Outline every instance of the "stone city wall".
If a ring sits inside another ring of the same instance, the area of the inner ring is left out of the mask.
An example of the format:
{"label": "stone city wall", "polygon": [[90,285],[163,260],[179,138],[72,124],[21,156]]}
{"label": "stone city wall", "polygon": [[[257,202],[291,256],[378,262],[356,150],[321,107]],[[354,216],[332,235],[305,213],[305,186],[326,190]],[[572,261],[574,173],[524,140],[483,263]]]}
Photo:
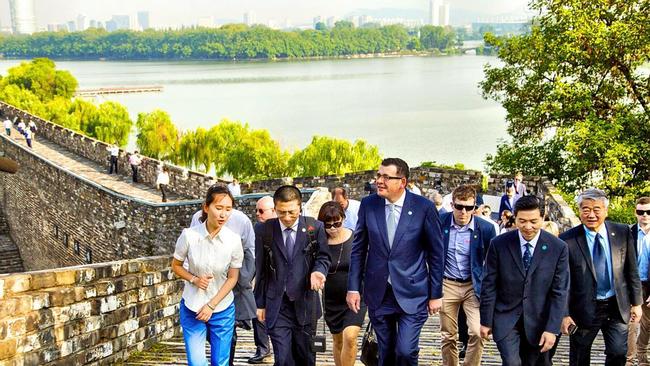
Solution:
{"label": "stone city wall", "polygon": [[170,268],[171,256],[159,256],[122,261],[8,275],[0,275],[0,365],[108,365],[127,358],[130,353],[143,350],[160,341],[171,338],[180,331],[178,313],[183,281],[177,279]]}

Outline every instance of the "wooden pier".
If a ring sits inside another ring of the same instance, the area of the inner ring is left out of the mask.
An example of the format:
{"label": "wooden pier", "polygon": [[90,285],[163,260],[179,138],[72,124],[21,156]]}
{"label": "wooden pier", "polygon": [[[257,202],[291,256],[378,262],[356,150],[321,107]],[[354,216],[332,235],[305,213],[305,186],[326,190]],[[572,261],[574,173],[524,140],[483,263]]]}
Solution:
{"label": "wooden pier", "polygon": [[84,89],[78,90],[74,96],[89,97],[100,95],[119,94],[137,93],[160,92],[163,90],[163,86],[140,86],[136,87],[110,87],[90,89]]}

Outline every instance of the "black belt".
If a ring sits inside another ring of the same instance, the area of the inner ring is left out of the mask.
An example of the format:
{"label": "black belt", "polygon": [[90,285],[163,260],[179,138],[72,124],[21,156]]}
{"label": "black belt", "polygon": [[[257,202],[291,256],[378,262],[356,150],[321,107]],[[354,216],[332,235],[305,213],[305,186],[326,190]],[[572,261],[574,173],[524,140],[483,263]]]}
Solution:
{"label": "black belt", "polygon": [[611,297],[604,299],[597,299],[596,302],[598,304],[608,304],[613,301],[615,301],[616,297],[615,296],[611,296]]}
{"label": "black belt", "polygon": [[468,283],[472,281],[471,277],[466,279],[462,279],[454,278],[443,276],[443,279],[454,282],[461,283]]}

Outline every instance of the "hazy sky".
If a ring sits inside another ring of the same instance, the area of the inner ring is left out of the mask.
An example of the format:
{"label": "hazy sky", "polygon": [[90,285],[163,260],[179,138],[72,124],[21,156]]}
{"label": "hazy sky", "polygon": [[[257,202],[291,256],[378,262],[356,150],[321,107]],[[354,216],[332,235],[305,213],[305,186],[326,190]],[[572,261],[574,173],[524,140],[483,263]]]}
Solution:
{"label": "hazy sky", "polygon": [[[317,15],[343,17],[350,13],[362,11],[366,9],[396,9],[409,10],[411,14],[419,10],[425,14],[429,0],[100,0],[34,0],[38,27],[43,27],[49,23],[62,23],[76,18],[77,14],[85,14],[88,19],[107,20],[113,14],[133,14],[140,10],[150,11],[152,26],[165,25],[195,24],[200,16],[212,16],[216,19],[231,19],[241,21],[243,13],[249,11],[253,13],[257,21],[265,22],[271,19],[278,21],[288,19],[294,24],[309,23],[313,17]],[[452,22],[456,19],[470,19],[479,16],[526,16],[527,0],[445,0],[450,4]],[[7,26],[10,22],[8,0],[0,0],[0,25]]]}

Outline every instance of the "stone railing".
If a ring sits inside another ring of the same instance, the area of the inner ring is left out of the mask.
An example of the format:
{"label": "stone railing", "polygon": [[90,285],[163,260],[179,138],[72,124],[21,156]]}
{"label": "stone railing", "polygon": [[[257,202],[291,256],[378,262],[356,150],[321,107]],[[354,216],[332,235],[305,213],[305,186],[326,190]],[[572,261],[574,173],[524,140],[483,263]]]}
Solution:
{"label": "stone railing", "polygon": [[128,357],[130,353],[144,349],[159,341],[171,338],[179,332],[178,308],[181,297],[182,281],[176,278],[170,268],[171,256],[160,256],[43,271],[9,275],[0,275],[0,365],[45,365],[111,364]]}

